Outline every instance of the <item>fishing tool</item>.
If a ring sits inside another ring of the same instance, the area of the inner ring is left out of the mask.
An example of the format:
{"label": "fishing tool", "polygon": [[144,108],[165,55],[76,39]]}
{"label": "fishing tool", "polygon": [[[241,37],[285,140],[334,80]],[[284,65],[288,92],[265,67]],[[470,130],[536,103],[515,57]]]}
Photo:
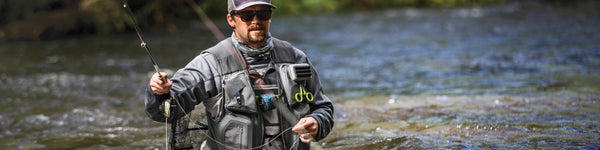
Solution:
{"label": "fishing tool", "polygon": [[311,100],[312,102],[314,98],[312,93],[310,92],[305,91],[303,87],[304,86],[300,86],[300,92],[295,94],[295,100],[300,103],[303,102],[303,98],[306,97],[306,99],[310,102]]}

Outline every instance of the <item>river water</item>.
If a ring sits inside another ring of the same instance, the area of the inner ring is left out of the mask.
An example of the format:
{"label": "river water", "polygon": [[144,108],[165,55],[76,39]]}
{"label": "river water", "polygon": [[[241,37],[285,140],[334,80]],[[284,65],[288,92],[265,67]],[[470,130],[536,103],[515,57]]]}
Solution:
{"label": "river water", "polygon": [[[564,6],[529,3],[508,3],[495,6],[459,8],[425,9],[410,8],[376,11],[294,16],[274,16],[270,31],[274,36],[289,41],[307,53],[318,71],[327,94],[335,103],[335,128],[327,138],[312,144],[313,148],[340,149],[451,148],[449,149],[507,148],[600,149],[600,43],[600,11],[598,2],[584,2]],[[164,145],[164,125],[147,118],[144,113],[143,90],[153,68],[144,51],[140,48],[134,32],[118,35],[67,38],[47,41],[13,41],[0,43],[0,147],[8,149],[162,149]],[[183,66],[202,50],[218,42],[200,23],[180,27],[176,32],[159,34],[146,33],[146,40],[162,68],[174,70]],[[232,29],[222,27],[228,36]]]}

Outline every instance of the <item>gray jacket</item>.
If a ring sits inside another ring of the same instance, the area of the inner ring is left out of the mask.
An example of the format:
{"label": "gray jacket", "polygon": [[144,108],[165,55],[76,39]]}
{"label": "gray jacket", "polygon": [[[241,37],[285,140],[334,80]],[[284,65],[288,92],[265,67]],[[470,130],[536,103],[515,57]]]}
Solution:
{"label": "gray jacket", "polygon": [[[222,72],[216,59],[211,53],[202,53],[195,58],[183,68],[177,71],[170,80],[174,82],[170,92],[179,102],[187,113],[194,109],[194,107],[202,102],[205,106],[207,110],[219,110],[212,107],[217,107],[214,97],[220,95],[223,89],[221,83]],[[330,99],[323,94],[319,78],[316,71],[312,70],[312,79],[307,83],[306,88],[314,92],[314,100],[309,104],[310,108],[310,112],[307,116],[315,117],[319,125],[319,129],[315,140],[319,140],[328,135],[334,125],[333,116],[334,109]],[[277,74],[273,65],[268,65],[271,61],[271,57],[252,56],[244,55],[245,59],[249,65],[262,74],[264,79],[267,83],[277,83]],[[164,99],[168,98],[169,94],[158,95],[151,91],[148,85],[146,91],[147,94],[145,103],[146,107],[146,112],[149,117],[155,121],[164,122],[165,118],[162,113],[159,107]],[[294,47],[294,51],[296,56],[296,63],[310,63],[305,54],[300,50]],[[180,118],[182,115],[172,117],[167,121],[171,122],[175,119]],[[209,114],[217,114],[215,111]],[[180,108],[175,109],[179,112]],[[174,113],[177,114],[184,114],[182,113]]]}

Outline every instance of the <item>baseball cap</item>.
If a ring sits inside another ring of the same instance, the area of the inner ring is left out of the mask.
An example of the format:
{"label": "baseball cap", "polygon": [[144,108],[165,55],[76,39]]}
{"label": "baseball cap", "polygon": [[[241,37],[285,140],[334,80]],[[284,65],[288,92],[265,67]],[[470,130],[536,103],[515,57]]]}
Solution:
{"label": "baseball cap", "polygon": [[275,6],[271,4],[271,0],[228,0],[228,13],[235,10],[241,10],[250,6],[257,5],[267,5],[271,7],[276,9],[276,7]]}

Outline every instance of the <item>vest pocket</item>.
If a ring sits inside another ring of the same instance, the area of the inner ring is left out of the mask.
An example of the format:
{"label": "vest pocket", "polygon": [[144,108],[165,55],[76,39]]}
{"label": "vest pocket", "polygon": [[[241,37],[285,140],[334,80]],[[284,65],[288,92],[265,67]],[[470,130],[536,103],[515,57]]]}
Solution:
{"label": "vest pocket", "polygon": [[299,118],[300,118],[307,114],[310,110],[310,109],[307,102],[312,101],[312,92],[311,95],[307,94],[311,92],[306,91],[304,87],[301,85],[294,82],[293,86],[291,88],[289,95],[287,96],[287,100],[288,104],[291,109],[292,112]]}
{"label": "vest pocket", "polygon": [[221,122],[219,126],[222,131],[223,139],[219,139],[222,141],[228,146],[239,148],[249,148],[252,146],[252,142],[251,142],[253,134],[251,128],[252,123],[249,117],[237,115],[238,116],[230,115],[226,115]]}
{"label": "vest pocket", "polygon": [[248,81],[243,75],[245,75],[242,71],[241,73],[230,75],[232,76],[225,81],[224,88],[225,108],[233,112],[245,114],[250,114],[257,113],[256,99],[254,95],[255,95],[253,90]]}
{"label": "vest pocket", "polygon": [[303,86],[304,85],[300,83],[304,83],[311,79],[310,72],[310,66],[307,64],[283,64],[276,68],[278,68],[279,75],[281,87],[283,88],[285,101],[286,100],[291,112],[298,118],[300,118],[307,114],[310,110],[308,103],[314,100],[314,94]]}

